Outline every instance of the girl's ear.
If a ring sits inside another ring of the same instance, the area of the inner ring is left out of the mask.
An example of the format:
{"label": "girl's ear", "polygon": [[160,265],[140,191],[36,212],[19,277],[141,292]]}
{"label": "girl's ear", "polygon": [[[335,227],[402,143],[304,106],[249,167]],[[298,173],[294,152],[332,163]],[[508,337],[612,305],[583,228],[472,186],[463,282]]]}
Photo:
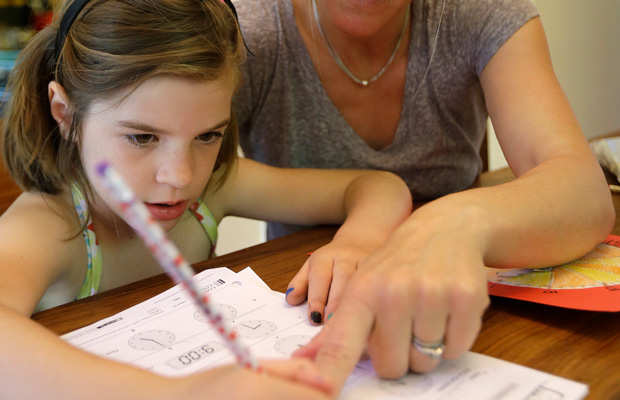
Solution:
{"label": "girl's ear", "polygon": [[67,95],[63,87],[57,81],[51,81],[48,85],[48,96],[50,104],[50,109],[52,116],[59,126],[60,133],[64,139],[67,139],[69,132],[69,121],[65,120],[69,113],[69,103]]}

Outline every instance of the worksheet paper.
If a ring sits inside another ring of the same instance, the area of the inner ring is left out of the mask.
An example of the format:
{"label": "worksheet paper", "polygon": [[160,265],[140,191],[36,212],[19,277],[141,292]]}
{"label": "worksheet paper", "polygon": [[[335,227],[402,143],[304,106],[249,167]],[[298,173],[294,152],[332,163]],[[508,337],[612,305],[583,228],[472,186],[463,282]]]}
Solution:
{"label": "worksheet paper", "polygon": [[[63,336],[65,341],[86,351],[117,361],[131,364],[165,376],[183,376],[236,361],[217,332],[208,324],[200,311],[181,286],[175,286],[159,295],[115,315]],[[425,400],[471,399],[482,400],[567,400],[584,398],[588,391],[586,385],[501,360],[470,352],[455,360],[443,360],[437,369],[427,374],[410,374],[398,380],[384,380],[377,377],[369,360],[361,360],[350,376],[339,398],[346,400],[415,398]],[[288,358],[293,351],[308,342],[321,328],[308,324],[305,306],[290,307],[285,303],[283,294],[274,292],[249,268],[237,274],[226,268],[205,270],[195,277],[199,287],[210,295],[213,302],[243,343],[258,358]]]}

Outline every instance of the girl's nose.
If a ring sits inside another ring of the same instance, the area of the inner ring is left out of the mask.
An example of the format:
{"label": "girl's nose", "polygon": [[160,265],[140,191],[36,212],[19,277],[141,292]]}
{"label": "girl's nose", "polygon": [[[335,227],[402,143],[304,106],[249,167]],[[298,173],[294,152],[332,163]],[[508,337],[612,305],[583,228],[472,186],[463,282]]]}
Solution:
{"label": "girl's nose", "polygon": [[166,184],[178,188],[182,188],[188,185],[192,179],[192,172],[193,162],[191,154],[189,152],[177,151],[171,155],[162,160],[161,159],[161,164],[157,171],[156,178],[157,182]]}

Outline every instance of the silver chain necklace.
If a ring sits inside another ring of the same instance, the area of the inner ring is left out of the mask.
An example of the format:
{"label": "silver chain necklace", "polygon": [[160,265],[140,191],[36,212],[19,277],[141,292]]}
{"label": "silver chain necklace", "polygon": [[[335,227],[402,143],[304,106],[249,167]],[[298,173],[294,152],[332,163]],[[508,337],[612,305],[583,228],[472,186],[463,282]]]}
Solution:
{"label": "silver chain necklace", "polygon": [[330,54],[340,69],[344,72],[355,82],[365,87],[379,78],[384,73],[395,57],[403,38],[409,21],[410,9],[410,4],[408,4],[405,22],[399,38],[391,55],[384,67],[376,74],[366,81],[357,77],[347,68],[335,50],[331,45],[324,33],[321,24],[316,5],[316,0],[312,0],[314,15],[320,35],[323,39]]}

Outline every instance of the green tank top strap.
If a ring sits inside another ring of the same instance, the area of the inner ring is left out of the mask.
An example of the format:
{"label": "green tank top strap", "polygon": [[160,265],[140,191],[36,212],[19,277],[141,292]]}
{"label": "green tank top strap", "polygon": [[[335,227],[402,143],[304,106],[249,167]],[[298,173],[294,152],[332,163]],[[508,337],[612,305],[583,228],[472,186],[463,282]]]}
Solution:
{"label": "green tank top strap", "polygon": [[215,249],[218,237],[217,222],[215,218],[211,212],[206,206],[203,201],[198,200],[189,208],[196,217],[201,224],[207,235],[210,241],[211,245],[211,250],[209,254],[210,258],[214,257],[215,253]]}
{"label": "green tank top strap", "polygon": [[[97,240],[93,225],[92,219],[88,212],[86,200],[84,195],[76,184],[72,183],[71,188],[73,201],[81,226],[85,226],[82,233],[86,246],[88,261],[86,276],[82,287],[76,299],[81,299],[96,294],[99,288],[101,279],[103,260],[99,244]],[[215,253],[215,247],[218,236],[216,219],[203,202],[199,200],[192,205],[190,209],[200,223],[208,237],[211,244],[210,257],[213,257]]]}
{"label": "green tank top strap", "polygon": [[98,242],[93,228],[93,224],[87,209],[87,203],[84,195],[76,184],[72,183],[71,187],[74,204],[81,226],[85,226],[82,235],[85,241],[88,259],[87,271],[83,286],[76,299],[81,299],[96,294],[99,288],[102,270],[102,256]]}

